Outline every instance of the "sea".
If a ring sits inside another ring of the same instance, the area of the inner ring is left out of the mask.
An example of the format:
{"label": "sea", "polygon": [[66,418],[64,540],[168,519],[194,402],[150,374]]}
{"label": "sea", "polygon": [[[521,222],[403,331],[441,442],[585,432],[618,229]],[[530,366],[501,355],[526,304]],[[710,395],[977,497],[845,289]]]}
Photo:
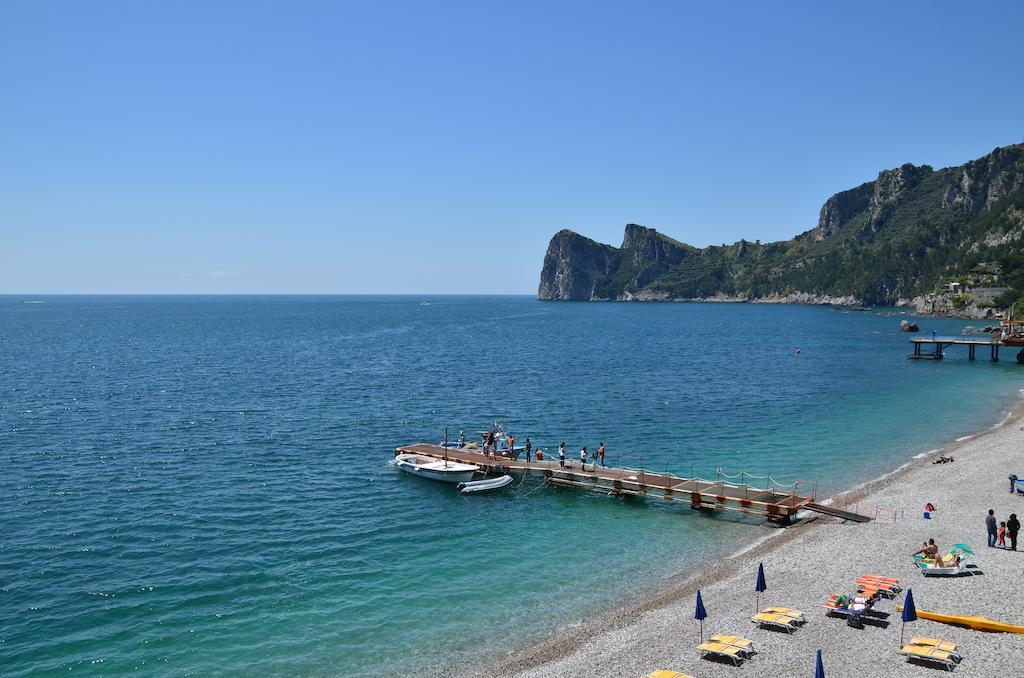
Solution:
{"label": "sea", "polygon": [[[462,496],[453,487],[404,474],[393,465],[396,446],[480,431],[501,419],[517,440],[551,452],[564,440],[572,455],[605,442],[607,463],[709,478],[745,474],[752,482],[848,489],[940,446],[999,423],[1019,399],[1024,369],[1007,350],[998,364],[966,361],[966,348],[952,347],[943,361],[912,361],[899,309],[852,310],[820,306],[676,303],[557,303],[519,296],[3,296],[0,303],[0,669],[4,676],[238,675],[325,676],[407,675],[474,665],[674,583],[773,532],[757,519],[705,514],[659,500],[612,497],[543,485],[537,478],[524,478],[497,492]],[[956,335],[972,321],[919,317],[923,334]]]}

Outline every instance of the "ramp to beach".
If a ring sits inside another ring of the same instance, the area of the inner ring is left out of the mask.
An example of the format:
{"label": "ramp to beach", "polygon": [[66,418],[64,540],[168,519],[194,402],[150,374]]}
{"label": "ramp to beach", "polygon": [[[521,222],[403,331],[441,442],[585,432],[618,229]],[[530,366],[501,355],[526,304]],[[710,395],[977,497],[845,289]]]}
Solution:
{"label": "ramp to beach", "polygon": [[448,448],[436,444],[417,443],[397,448],[395,454],[410,453],[478,465],[484,473],[504,473],[513,472],[542,475],[550,485],[570,487],[611,495],[649,497],[685,503],[698,510],[721,510],[761,516],[775,523],[789,524],[797,512],[806,508],[837,517],[858,522],[868,522],[869,517],[815,503],[816,497],[798,494],[795,486],[789,492],[774,487],[760,488],[708,479],[679,477],[669,473],[659,473],[638,469],[607,467],[592,464],[582,465],[577,461],[567,461],[563,467],[557,459],[527,460],[485,455],[479,450]]}
{"label": "ramp to beach", "polygon": [[804,509],[850,521],[861,523],[871,521],[870,517],[838,508],[814,502],[809,502],[803,506]]}

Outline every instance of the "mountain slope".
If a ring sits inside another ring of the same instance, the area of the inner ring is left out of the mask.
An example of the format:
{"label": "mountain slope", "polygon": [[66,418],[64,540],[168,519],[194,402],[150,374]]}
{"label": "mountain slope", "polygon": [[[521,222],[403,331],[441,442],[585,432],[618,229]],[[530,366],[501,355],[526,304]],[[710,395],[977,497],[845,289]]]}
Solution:
{"label": "mountain slope", "polygon": [[961,166],[936,170],[928,166],[907,165],[880,173],[877,179],[833,196],[822,206],[817,226],[789,240],[763,244],[743,240],[732,245],[695,248],[638,225],[628,224],[621,247],[601,244],[565,229],[553,236],[544,260],[538,295],[543,300],[654,300],[727,298],[893,304],[933,291],[940,282],[985,262],[997,262],[1004,282],[1017,289],[1024,287],[1024,144],[995,149],[990,154]]}

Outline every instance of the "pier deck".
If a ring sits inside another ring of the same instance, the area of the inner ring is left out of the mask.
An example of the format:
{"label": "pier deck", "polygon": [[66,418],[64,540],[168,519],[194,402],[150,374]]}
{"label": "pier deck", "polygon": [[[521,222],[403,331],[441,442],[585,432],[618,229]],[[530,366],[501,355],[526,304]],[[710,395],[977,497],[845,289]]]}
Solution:
{"label": "pier deck", "polygon": [[[516,472],[543,475],[549,484],[572,487],[613,495],[649,496],[661,499],[688,503],[692,508],[702,510],[723,510],[763,516],[774,522],[788,524],[800,509],[817,510],[821,505],[814,502],[814,498],[772,488],[757,488],[744,484],[739,485],[696,478],[684,478],[666,473],[654,473],[644,470],[596,466],[588,463],[584,469],[578,461],[566,461],[565,467],[561,467],[557,459],[546,458],[542,461],[519,459],[498,456],[488,457],[478,450],[446,448],[440,445],[418,443],[397,448],[394,454],[411,453],[477,465],[486,472]],[[869,517],[848,513],[847,519],[866,521]],[[833,510],[819,512],[836,515]]]}
{"label": "pier deck", "polygon": [[[915,350],[909,357],[913,359],[927,359],[940,360],[944,357],[943,353],[945,349],[955,345],[964,345],[968,347],[968,360],[976,360],[976,350],[979,346],[988,348],[991,362],[999,362],[999,347],[1006,345],[1001,341],[990,338],[940,337],[929,338],[915,337],[910,340]],[[925,353],[922,349],[927,346],[933,347],[932,351]]]}

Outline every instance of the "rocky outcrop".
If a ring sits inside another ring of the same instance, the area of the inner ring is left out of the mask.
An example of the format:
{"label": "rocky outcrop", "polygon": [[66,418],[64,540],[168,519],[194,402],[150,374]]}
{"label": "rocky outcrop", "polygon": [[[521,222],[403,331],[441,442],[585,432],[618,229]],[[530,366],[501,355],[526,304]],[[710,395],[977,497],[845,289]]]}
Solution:
{"label": "rocky outcrop", "polygon": [[922,177],[933,170],[928,166],[917,167],[909,163],[893,170],[883,170],[873,184],[873,190],[869,205],[869,215],[871,224],[876,224],[881,221],[886,209],[900,200],[908,191],[918,184]]}
{"label": "rocky outcrop", "polygon": [[544,260],[538,292],[538,298],[549,300],[591,300],[597,298],[596,286],[617,268],[621,257],[617,249],[582,236],[565,228],[556,234],[551,240]]}
{"label": "rocky outcrop", "polygon": [[669,268],[682,260],[689,248],[665,236],[658,234],[656,230],[635,224],[627,224],[621,249],[633,271],[628,288],[640,289],[667,272]]}
{"label": "rocky outcrop", "polygon": [[954,181],[948,185],[942,200],[942,207],[977,212],[988,209],[995,203],[1011,194],[1024,188],[1024,174],[1019,171],[1021,162],[1024,158],[1024,144],[1003,148],[997,148],[987,156],[966,164],[962,169],[954,175]]}
{"label": "rocky outcrop", "polygon": [[817,227],[809,232],[810,237],[816,241],[821,241],[835,234],[842,225],[851,219],[855,215],[862,212],[870,206],[874,191],[873,182],[868,182],[856,188],[838,193],[829,198],[821,208]]}

